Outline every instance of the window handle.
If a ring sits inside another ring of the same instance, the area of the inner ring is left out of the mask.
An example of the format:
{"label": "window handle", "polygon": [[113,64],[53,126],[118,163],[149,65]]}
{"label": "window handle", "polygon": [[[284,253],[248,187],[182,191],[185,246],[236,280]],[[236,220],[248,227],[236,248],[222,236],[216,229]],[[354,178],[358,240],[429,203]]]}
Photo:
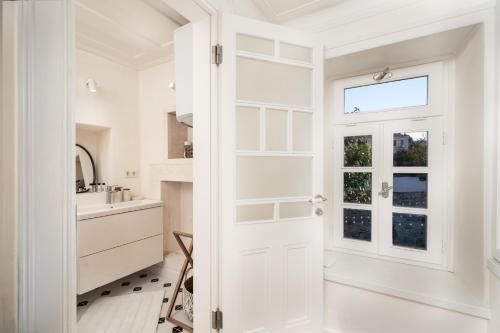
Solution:
{"label": "window handle", "polygon": [[393,188],[393,186],[389,186],[389,183],[387,182],[382,182],[382,189],[378,194],[384,198],[388,198],[389,197],[389,193]]}

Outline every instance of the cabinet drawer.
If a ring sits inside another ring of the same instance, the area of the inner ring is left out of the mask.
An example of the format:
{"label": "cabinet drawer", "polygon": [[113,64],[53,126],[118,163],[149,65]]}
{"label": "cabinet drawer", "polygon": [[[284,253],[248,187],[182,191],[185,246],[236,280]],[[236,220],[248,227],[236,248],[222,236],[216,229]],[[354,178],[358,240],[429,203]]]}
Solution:
{"label": "cabinet drawer", "polygon": [[163,207],[147,209],[118,214],[78,221],[77,233],[78,247],[78,257],[82,257],[153,236],[158,235],[163,233]]}
{"label": "cabinet drawer", "polygon": [[118,247],[105,251],[78,259],[78,294],[82,294],[138,271],[163,261],[163,237],[159,235]]}

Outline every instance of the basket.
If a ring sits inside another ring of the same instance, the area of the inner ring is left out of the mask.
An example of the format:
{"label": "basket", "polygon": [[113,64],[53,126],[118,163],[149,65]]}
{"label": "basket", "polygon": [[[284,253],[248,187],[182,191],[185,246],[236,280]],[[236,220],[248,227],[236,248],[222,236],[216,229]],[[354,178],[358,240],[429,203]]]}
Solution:
{"label": "basket", "polygon": [[192,267],[189,267],[185,275],[184,287],[182,290],[182,298],[183,308],[186,315],[190,321],[193,321],[193,278]]}

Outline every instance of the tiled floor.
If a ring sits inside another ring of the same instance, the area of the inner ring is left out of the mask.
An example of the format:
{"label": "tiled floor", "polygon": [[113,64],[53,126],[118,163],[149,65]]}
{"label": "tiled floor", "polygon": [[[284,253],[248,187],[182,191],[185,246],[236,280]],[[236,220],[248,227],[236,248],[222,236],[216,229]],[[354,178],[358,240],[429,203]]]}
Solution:
{"label": "tiled floor", "polygon": [[[156,265],[94,290],[85,294],[78,296],[77,305],[77,318],[79,320],[84,312],[91,306],[93,301],[100,297],[107,297],[118,296],[136,292],[152,291],[165,289],[165,297],[162,306],[158,323],[157,333],[161,333],[182,332],[182,328],[172,324],[166,320],[166,314],[170,303],[177,279],[178,273],[167,269],[163,264]],[[182,307],[182,293],[179,293],[173,313],[174,318],[186,323],[191,326],[192,324],[187,318]]]}

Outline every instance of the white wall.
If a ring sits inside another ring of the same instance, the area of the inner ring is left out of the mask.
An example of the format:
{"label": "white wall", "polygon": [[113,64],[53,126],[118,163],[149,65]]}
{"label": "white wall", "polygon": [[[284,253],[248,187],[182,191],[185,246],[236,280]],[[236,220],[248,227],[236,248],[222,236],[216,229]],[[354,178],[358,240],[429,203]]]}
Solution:
{"label": "white wall", "polygon": [[17,89],[17,55],[16,2],[1,2],[0,7],[0,39],[1,43],[0,60],[0,109],[0,182],[1,186],[0,193],[0,265],[1,269],[0,280],[0,332],[15,332],[17,328],[17,298],[18,294],[17,271],[17,217],[17,174],[16,170],[17,148]]}
{"label": "white wall", "polygon": [[456,57],[455,114],[455,160],[453,164],[455,168],[455,224],[454,245],[455,272],[472,287],[482,290],[486,287],[484,283],[485,279],[484,236],[484,195],[484,177],[483,173],[484,157],[483,143],[484,139],[484,92],[483,27],[477,29],[460,54]]}
{"label": "white wall", "polygon": [[175,92],[169,88],[169,83],[175,80],[175,70],[174,62],[168,62],[139,72],[140,120],[140,141],[141,145],[140,158],[141,187],[143,194],[147,197],[159,199],[164,198],[170,201],[164,205],[166,209],[164,216],[164,232],[167,234],[164,239],[165,251],[174,251],[179,249],[171,234],[172,230],[179,230],[192,233],[193,225],[193,187],[191,183],[170,184],[170,186],[161,186],[160,182],[155,183],[151,171],[151,165],[165,162],[168,155],[168,127],[166,121],[166,113],[175,111]]}
{"label": "white wall", "polygon": [[500,277],[495,276],[494,274],[490,274],[490,295],[491,309],[492,315],[489,328],[489,333],[495,333],[500,332]]}
{"label": "white wall", "polygon": [[[138,72],[139,82],[140,116],[140,140],[141,144],[140,159],[141,188],[144,195],[150,197],[159,191],[151,188],[150,175],[150,165],[156,163],[162,163],[167,157],[167,138],[166,113],[171,111],[175,111],[175,92],[169,88],[169,83],[175,81],[174,62],[169,62],[143,70]],[[156,186],[161,187],[158,183]]]}
{"label": "white wall", "polygon": [[[106,59],[78,49],[76,55],[76,96],[75,100],[76,122],[82,124],[110,128],[109,135],[103,142],[109,140],[108,147],[103,148],[106,156],[93,156],[96,161],[97,167],[102,173],[99,182],[103,181],[110,185],[116,184],[130,188],[135,195],[141,193],[140,184],[139,160],[140,154],[139,116],[139,92],[138,75],[136,70],[110,61]],[[93,78],[97,83],[97,93],[92,93],[87,90],[85,83],[88,78]],[[136,171],[138,178],[126,178],[126,171]]]}
{"label": "white wall", "polygon": [[324,313],[325,331],[331,333],[437,333],[486,333],[488,325],[486,320],[405,300],[335,283],[325,282],[325,309]]}

